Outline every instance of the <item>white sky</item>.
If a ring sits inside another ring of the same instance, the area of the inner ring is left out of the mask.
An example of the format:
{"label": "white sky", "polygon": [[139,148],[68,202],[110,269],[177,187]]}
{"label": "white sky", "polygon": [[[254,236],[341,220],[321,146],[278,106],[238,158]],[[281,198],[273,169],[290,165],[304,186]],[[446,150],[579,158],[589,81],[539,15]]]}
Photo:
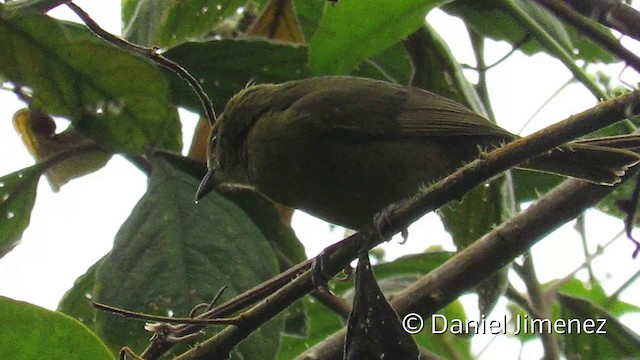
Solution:
{"label": "white sky", "polygon": [[[23,235],[21,244],[0,260],[0,294],[55,310],[60,297],[72,286],[75,279],[110,249],[115,234],[145,190],[146,178],[132,165],[116,155],[106,167],[98,172],[73,181],[63,187],[59,193],[53,193],[45,179],[41,179],[30,225]],[[550,95],[570,78],[570,74],[555,60],[543,55],[527,57],[517,52],[502,64],[490,71],[490,91],[496,116],[500,124],[516,133],[522,125]],[[583,262],[582,249],[578,235],[570,223],[534,247],[533,251],[539,277],[542,282],[566,276]],[[34,164],[12,126],[12,114],[24,106],[10,92],[0,91],[0,153],[4,154],[0,167],[0,176]],[[630,255],[634,247],[623,237],[607,250],[607,255],[597,262],[597,274],[610,293],[640,268],[640,261],[633,261]],[[526,134],[592,106],[596,100],[579,85],[569,87],[544,108],[527,128]],[[405,253],[421,251],[439,243],[452,250],[448,236],[433,213],[411,227],[409,241],[403,245],[391,240],[385,247],[390,259]],[[343,230],[337,228],[332,233],[326,223],[298,212],[294,218],[294,227],[311,256],[343,237]],[[84,1],[75,1],[106,29],[119,34],[120,19],[119,1]],[[447,33],[441,35],[447,39],[456,38],[448,43],[461,62],[474,63],[467,40],[461,41],[461,24],[435,12],[428,17],[436,29],[446,23]],[[589,236],[593,243],[603,244],[622,229],[622,222],[590,210],[586,216]],[[620,296],[622,300],[640,305],[639,283]],[[508,44],[490,42],[486,49],[496,54],[488,63],[509,51]],[[189,144],[195,121],[192,115],[184,124],[185,143]],[[626,324],[640,332],[640,315],[623,319]],[[502,340],[492,346],[502,350],[511,347],[518,351],[517,344],[509,340]],[[50,13],[56,17],[73,18],[66,9],[56,9]],[[639,83],[640,77],[628,70],[624,73],[628,83]],[[539,348],[534,347],[530,355],[533,359],[541,355]],[[464,303],[474,304],[475,298],[467,296]],[[491,339],[486,339],[474,345],[475,350]],[[492,315],[497,318],[504,315],[499,309]],[[608,68],[607,72],[615,76],[619,71]],[[474,316],[473,306],[469,306],[470,316]]]}

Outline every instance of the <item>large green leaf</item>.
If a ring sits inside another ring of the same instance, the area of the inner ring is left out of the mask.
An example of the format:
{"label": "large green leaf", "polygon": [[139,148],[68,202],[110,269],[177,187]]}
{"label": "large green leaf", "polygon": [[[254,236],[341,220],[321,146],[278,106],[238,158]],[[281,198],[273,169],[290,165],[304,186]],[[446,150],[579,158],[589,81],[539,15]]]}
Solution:
{"label": "large green leaf", "polygon": [[8,2],[4,6],[4,10],[1,15],[6,17],[26,15],[31,14],[41,14],[46,12],[53,8],[62,4],[66,2],[65,0],[17,0]]}
{"label": "large green leaf", "polygon": [[0,296],[0,318],[3,328],[0,338],[0,355],[3,359],[22,360],[54,359],[77,360],[113,360],[114,358],[99,338],[83,325],[77,321],[61,313],[47,310],[34,305],[6,298]]}
{"label": "large green leaf", "polygon": [[367,58],[377,54],[410,34],[424,24],[427,12],[431,9],[448,2],[444,0],[400,0],[380,2],[374,2],[366,0],[350,0],[326,5],[320,26],[310,42],[309,55],[309,65],[314,75],[347,74],[358,64]]}
{"label": "large green leaf", "polygon": [[147,60],[116,47],[98,38],[85,27],[53,19],[43,15],[33,15],[7,19],[0,17],[0,73],[10,81],[25,87],[27,92],[32,93],[32,104],[47,113],[70,118],[76,128],[100,142],[119,150],[131,152],[140,152],[149,147],[159,147],[174,150],[181,150],[181,133],[176,109],[171,104],[167,85],[158,68]]}
{"label": "large green leaf", "polygon": [[[443,10],[451,14],[462,18],[466,25],[478,33],[498,41],[506,41],[513,45],[519,45],[529,32],[513,18],[505,8],[505,2],[496,0],[490,1],[459,0],[443,6]],[[569,53],[575,53],[577,57],[589,61],[613,62],[614,58],[599,46],[588,40],[573,28],[568,28],[553,15],[534,2],[518,0],[513,0],[513,4],[523,10]],[[546,50],[536,40],[530,39],[518,48],[529,55]],[[554,52],[548,55],[555,56]]]}
{"label": "large green leaf", "polygon": [[[612,314],[618,316],[631,312],[640,313],[640,307],[636,305],[631,304],[618,300],[613,301],[606,293],[600,284],[587,284],[575,278],[564,283],[559,290],[562,294],[583,299],[592,303],[595,305],[605,309]],[[555,280],[546,286],[556,287]]]}
{"label": "large green leaf", "polygon": [[612,358],[623,358],[637,356],[640,352],[640,336],[622,324],[612,315],[601,308],[586,300],[559,293],[558,299],[561,306],[560,319],[555,320],[555,326],[560,321],[566,325],[563,330],[564,354],[569,358],[597,359]]}
{"label": "large green leaf", "polygon": [[[461,250],[472,244],[482,236],[490,231],[509,217],[510,213],[510,205],[509,191],[510,177],[503,176],[487,184],[479,186],[467,193],[461,202],[454,202],[440,209],[439,213],[446,230],[450,233],[456,246]],[[479,297],[479,308],[482,314],[487,314],[491,311],[506,288],[507,280],[507,268],[498,272],[475,288]]]}
{"label": "large green leaf", "polygon": [[18,243],[30,220],[31,211],[35,202],[37,185],[41,174],[47,169],[43,163],[0,177],[0,258],[12,250]]}
{"label": "large green leaf", "polygon": [[228,1],[212,0],[170,1],[138,0],[140,1],[124,1],[123,6],[124,36],[135,43],[150,46],[171,47],[189,40],[196,40],[201,39],[210,34],[216,25],[233,14],[248,1],[244,0],[232,0]]}
{"label": "large green leaf", "polygon": [[103,259],[101,259],[90,267],[85,273],[76,279],[72,288],[67,291],[59,302],[57,310],[76,319],[95,332],[95,323],[96,309],[91,304],[91,299],[93,298],[95,289],[96,271]]}
{"label": "large green leaf", "polygon": [[[309,77],[309,73],[306,67],[306,52],[305,47],[260,40],[222,40],[216,41],[187,43],[176,47],[166,52],[166,56],[179,63],[198,79],[205,91],[211,98],[216,109],[220,113],[229,98],[242,89],[251,81],[258,83],[276,83]],[[173,74],[170,78],[173,98],[175,102],[194,111],[201,111],[200,103],[193,92],[184,81]]]}
{"label": "large green leaf", "polygon": [[[202,302],[209,302],[220,288],[226,285],[225,300],[275,275],[278,269],[273,252],[264,236],[241,209],[218,194],[210,194],[197,205],[192,202],[198,183],[194,178],[174,169],[163,160],[154,161],[147,192],[137,205],[116,236],[113,249],[103,260],[96,274],[96,301],[131,310],[163,315],[187,316],[191,308]],[[148,343],[148,335],[144,332],[142,323],[98,311],[96,322],[97,331],[113,349],[126,345],[140,352]],[[239,350],[245,358],[274,358],[282,328],[281,320],[273,320],[240,345]]]}
{"label": "large green leaf", "polygon": [[337,315],[313,298],[305,297],[301,302],[305,307],[309,325],[309,331],[308,336],[283,336],[281,345],[278,356],[278,360],[287,360],[294,359],[310,347],[322,341],[335,332],[340,330],[345,324],[343,320]]}
{"label": "large green leaf", "polygon": [[[420,276],[425,275],[436,268],[456,254],[449,252],[432,252],[403,256],[393,261],[381,263],[374,266],[376,277],[380,282],[388,278],[411,275],[416,276]],[[352,282],[336,281],[331,281],[331,289],[336,293],[344,296],[347,291],[353,288]]]}

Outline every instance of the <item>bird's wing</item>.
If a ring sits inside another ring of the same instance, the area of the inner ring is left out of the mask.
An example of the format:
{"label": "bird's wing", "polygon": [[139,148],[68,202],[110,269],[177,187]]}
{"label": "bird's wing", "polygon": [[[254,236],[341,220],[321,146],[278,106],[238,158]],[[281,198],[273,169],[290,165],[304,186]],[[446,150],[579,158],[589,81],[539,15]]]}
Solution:
{"label": "bird's wing", "polygon": [[403,87],[379,81],[346,77],[339,81],[334,78],[303,84],[314,86],[300,93],[306,94],[292,103],[288,110],[296,112],[294,118],[298,121],[312,124],[314,128],[344,136],[407,137],[442,136],[491,135],[507,139],[514,137],[508,132],[456,102],[436,94],[418,89]]}

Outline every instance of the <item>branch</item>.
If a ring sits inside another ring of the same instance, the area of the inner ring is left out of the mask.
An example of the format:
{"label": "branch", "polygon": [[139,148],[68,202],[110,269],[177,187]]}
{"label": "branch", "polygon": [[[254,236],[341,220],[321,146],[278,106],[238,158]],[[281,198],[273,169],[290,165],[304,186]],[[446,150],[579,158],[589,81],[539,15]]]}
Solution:
{"label": "branch", "polygon": [[533,34],[534,38],[538,40],[545,48],[564,64],[573,75],[579,81],[598,99],[604,99],[608,97],[589,77],[575,62],[573,56],[566,51],[556,40],[547,33],[545,29],[541,27],[539,23],[532,19],[530,15],[524,11],[511,0],[501,0],[504,8],[514,19]]}
{"label": "branch", "polygon": [[640,13],[630,6],[619,0],[564,0],[564,2],[572,7],[576,11],[586,17],[591,18],[606,26],[614,29],[639,41],[640,41],[640,27],[637,26],[640,24]]}
{"label": "branch", "polygon": [[[576,180],[567,180],[526,210],[498,227],[452,259],[399,294],[391,303],[400,314],[405,314],[410,310],[425,315],[430,315],[458,297],[465,290],[475,286],[508,263],[558,226],[574,218],[587,208],[593,206],[615,187],[599,186]],[[356,257],[363,246],[372,247],[404,229],[423,215],[438,208],[452,200],[461,198],[468,190],[490,179],[497,174],[521,163],[532,157],[550,150],[571,140],[612,124],[640,112],[640,90],[599,104],[595,107],[526,137],[507,144],[458,170],[407,201],[385,211],[385,221],[375,226],[371,226],[333,246],[332,252],[323,258],[323,272],[328,276],[336,275]],[[178,359],[188,359],[203,356],[218,358],[224,356],[248,335],[274,316],[314,289],[312,271],[308,270],[268,298],[241,315],[241,323],[237,326],[230,326],[183,355]]]}
{"label": "branch", "polygon": [[[623,46],[608,33],[593,24],[592,19],[592,13],[582,14],[577,13],[575,8],[570,6],[565,2],[561,0],[535,0],[540,4],[545,7],[557,16],[573,26],[603,47],[637,71],[640,72],[640,57],[636,56],[633,52]],[[606,16],[596,18],[600,21],[609,18]],[[615,1],[615,4],[622,5],[620,1]],[[632,28],[638,28],[636,25]]]}
{"label": "branch", "polygon": [[159,65],[174,73],[187,82],[197,95],[200,101],[209,122],[212,126],[216,121],[216,116],[212,102],[200,84],[187,70],[177,63],[167,58],[159,53],[157,48],[151,48],[137,45],[113,35],[103,29],[83,10],[72,2],[68,2],[66,5],[82,20],[91,31],[99,37],[115,46],[144,56]]}

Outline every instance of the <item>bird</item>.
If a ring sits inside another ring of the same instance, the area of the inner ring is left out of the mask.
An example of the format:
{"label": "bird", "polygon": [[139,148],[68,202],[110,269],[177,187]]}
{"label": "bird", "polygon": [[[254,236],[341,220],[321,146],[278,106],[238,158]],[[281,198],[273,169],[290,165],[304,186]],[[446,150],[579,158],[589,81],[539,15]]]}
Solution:
{"label": "bird", "polygon": [[[450,174],[487,151],[514,140],[518,137],[455,101],[425,90],[373,79],[349,76],[324,76],[273,84],[250,85],[232,97],[211,130],[207,153],[207,172],[196,193],[196,200],[222,184],[229,188],[250,188],[276,203],[301,210],[331,223],[357,230],[373,223],[374,216],[389,205],[415,195],[421,188]],[[524,162],[519,168],[579,178],[596,184],[611,185],[618,183],[626,170],[640,161],[640,155],[632,150],[640,145],[640,136],[632,134],[574,141]]]}

